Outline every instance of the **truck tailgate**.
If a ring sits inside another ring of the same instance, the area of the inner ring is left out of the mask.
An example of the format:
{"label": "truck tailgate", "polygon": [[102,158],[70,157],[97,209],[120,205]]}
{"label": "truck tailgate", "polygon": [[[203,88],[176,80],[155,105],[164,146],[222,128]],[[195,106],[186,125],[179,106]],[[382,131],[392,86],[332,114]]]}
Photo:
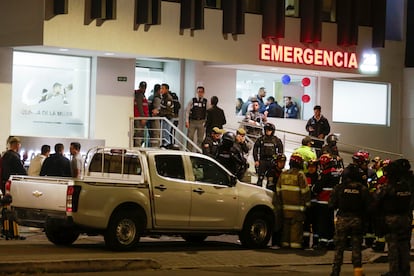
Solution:
{"label": "truck tailgate", "polygon": [[13,199],[11,205],[15,207],[56,211],[66,211],[66,194],[68,185],[73,185],[73,179],[46,177],[13,176],[12,176],[11,179],[11,194]]}

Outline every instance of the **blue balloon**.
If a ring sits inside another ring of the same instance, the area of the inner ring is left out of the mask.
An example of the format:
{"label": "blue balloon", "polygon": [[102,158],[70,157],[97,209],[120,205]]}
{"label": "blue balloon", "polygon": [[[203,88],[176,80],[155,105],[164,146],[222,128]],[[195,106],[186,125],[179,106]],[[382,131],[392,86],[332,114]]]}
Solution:
{"label": "blue balloon", "polygon": [[282,79],[282,83],[285,85],[289,84],[291,80],[290,76],[288,75],[283,75],[281,81]]}

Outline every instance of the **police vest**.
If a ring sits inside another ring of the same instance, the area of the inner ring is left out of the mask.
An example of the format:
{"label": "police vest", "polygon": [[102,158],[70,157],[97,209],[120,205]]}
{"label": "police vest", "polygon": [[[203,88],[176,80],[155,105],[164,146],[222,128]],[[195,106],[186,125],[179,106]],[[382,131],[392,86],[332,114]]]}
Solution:
{"label": "police vest", "polygon": [[266,136],[262,138],[260,142],[260,159],[266,159],[273,158],[273,155],[278,153],[277,144],[277,139],[275,136],[267,137]]}
{"label": "police vest", "polygon": [[383,207],[385,214],[391,215],[396,214],[402,214],[409,213],[411,204],[412,197],[412,193],[410,183],[407,179],[403,179],[396,183],[390,183],[387,185],[391,185],[387,191],[386,195],[384,199]]}
{"label": "police vest", "polygon": [[199,99],[194,97],[192,100],[192,106],[190,114],[190,119],[195,120],[205,120],[206,116],[207,104],[207,99],[203,98]]}
{"label": "police vest", "polygon": [[350,182],[342,186],[341,192],[339,196],[338,206],[341,213],[352,215],[356,215],[360,214],[363,209],[364,204],[363,200],[362,189],[362,184],[355,182]]}

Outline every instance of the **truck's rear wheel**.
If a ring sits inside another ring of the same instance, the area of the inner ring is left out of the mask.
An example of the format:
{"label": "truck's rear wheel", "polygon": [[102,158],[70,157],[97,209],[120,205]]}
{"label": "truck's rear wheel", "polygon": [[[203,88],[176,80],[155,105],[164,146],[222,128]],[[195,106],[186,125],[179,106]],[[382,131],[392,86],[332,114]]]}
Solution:
{"label": "truck's rear wheel", "polygon": [[271,217],[263,213],[259,212],[252,212],[246,219],[242,230],[239,235],[240,240],[243,246],[250,248],[262,248],[266,247],[271,237],[272,231],[272,221]]}
{"label": "truck's rear wheel", "polygon": [[106,246],[111,250],[120,251],[125,251],[130,250],[136,247],[139,241],[143,223],[141,217],[138,212],[124,210],[116,213],[111,217],[108,227],[104,236]]}
{"label": "truck's rear wheel", "polygon": [[70,226],[60,225],[57,223],[50,220],[46,222],[45,231],[46,236],[50,242],[51,242],[57,245],[66,246],[70,245],[74,242],[76,241],[79,236],[80,233]]}

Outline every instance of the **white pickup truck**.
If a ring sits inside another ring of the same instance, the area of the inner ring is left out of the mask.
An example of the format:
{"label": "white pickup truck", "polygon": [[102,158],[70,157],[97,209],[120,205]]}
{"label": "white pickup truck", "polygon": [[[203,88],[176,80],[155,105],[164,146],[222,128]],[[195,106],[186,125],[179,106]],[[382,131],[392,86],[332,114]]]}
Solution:
{"label": "white pickup truck", "polygon": [[202,242],[208,235],[231,234],[238,234],[243,245],[249,248],[258,248],[265,247],[269,241],[274,227],[275,217],[274,207],[272,203],[273,192],[253,185],[240,182],[220,164],[213,159],[201,154],[172,150],[140,148],[132,149],[94,148],[88,151],[83,175],[80,179],[48,177],[11,176],[5,187],[12,197],[12,208],[16,220],[20,225],[44,228],[48,239],[53,243],[59,245],[71,245],[83,233],[92,235],[103,234],[108,249],[120,251],[129,250],[137,246],[141,236],[154,234],[181,235],[187,242]]}

